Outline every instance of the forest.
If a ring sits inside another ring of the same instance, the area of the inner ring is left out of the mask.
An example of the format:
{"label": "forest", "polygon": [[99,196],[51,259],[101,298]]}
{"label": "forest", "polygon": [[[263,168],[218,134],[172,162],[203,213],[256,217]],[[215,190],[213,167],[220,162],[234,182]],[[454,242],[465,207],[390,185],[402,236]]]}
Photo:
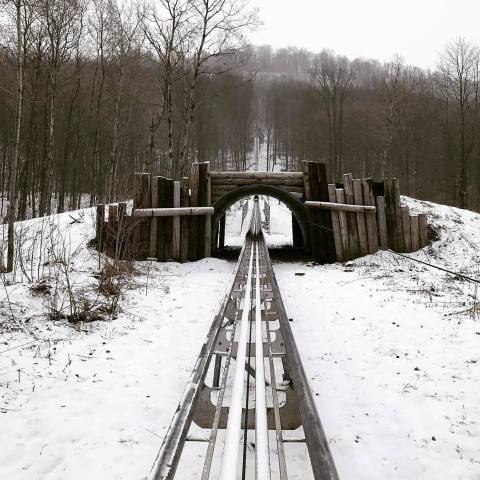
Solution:
{"label": "forest", "polygon": [[480,211],[480,178],[479,95],[480,49],[459,37],[444,47],[433,72],[405,64],[400,55],[383,64],[373,59],[350,59],[325,49],[318,54],[293,47],[278,50],[249,44],[248,33],[259,26],[258,14],[242,0],[160,0],[149,5],[117,0],[12,0],[2,3],[0,59],[0,176],[2,215],[22,219],[130,198],[133,171],[147,171],[177,179],[187,174],[192,161],[210,161],[213,170],[246,170],[256,147],[265,155],[270,169],[300,170],[304,160],[326,161],[332,182],[348,171],[363,177],[400,177],[402,194]]}

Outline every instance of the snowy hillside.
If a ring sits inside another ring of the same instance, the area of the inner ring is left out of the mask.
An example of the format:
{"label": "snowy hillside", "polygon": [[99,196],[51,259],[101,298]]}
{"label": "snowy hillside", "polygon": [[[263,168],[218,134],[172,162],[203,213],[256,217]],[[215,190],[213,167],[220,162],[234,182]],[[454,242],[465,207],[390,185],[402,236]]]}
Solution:
{"label": "snowy hillside", "polygon": [[[0,477],[16,480],[96,479],[100,480],[139,479],[148,473],[202,343],[231,278],[233,262],[211,259],[184,265],[139,263],[121,279],[118,311],[105,309],[112,304],[99,273],[97,254],[86,245],[94,235],[93,211],[84,210],[40,220],[25,221],[17,227],[22,234],[23,262],[9,286],[7,276],[2,287],[0,339]],[[294,333],[342,479],[479,479],[480,463],[478,440],[480,433],[480,311],[477,285],[385,251],[348,263],[323,266],[295,263],[275,264],[275,269]],[[403,198],[413,211],[427,211],[438,237],[430,247],[409,256],[480,278],[480,214]],[[272,234],[288,238],[290,213],[272,200]],[[101,314],[106,320],[79,323],[71,311],[86,310],[78,305],[72,309],[71,291],[90,306],[89,321]],[[240,238],[241,213],[235,210],[228,235]],[[306,479],[299,470],[291,478]],[[51,301],[57,291],[59,300]]]}

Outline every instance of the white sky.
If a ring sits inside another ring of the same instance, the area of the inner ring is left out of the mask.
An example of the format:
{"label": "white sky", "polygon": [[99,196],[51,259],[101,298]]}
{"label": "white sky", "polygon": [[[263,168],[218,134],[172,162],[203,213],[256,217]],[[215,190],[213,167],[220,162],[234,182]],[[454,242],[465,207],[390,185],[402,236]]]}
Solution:
{"label": "white sky", "polygon": [[402,55],[407,63],[418,66],[434,68],[439,54],[447,42],[456,37],[461,36],[472,42],[480,44],[480,0],[252,0],[253,4],[259,7],[261,18],[264,24],[259,31],[252,34],[252,44],[269,44],[276,48],[291,46],[303,47],[315,52],[328,48],[353,59],[357,57],[374,58],[383,61],[390,60],[395,53]]}

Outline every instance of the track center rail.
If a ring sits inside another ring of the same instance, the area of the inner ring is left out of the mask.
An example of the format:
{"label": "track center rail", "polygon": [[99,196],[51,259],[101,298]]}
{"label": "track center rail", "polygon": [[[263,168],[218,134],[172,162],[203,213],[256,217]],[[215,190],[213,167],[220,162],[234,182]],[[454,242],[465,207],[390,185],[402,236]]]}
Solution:
{"label": "track center rail", "polygon": [[[296,444],[306,444],[308,451],[304,466],[315,480],[338,480],[338,475],[308,382],[279,291],[261,226],[261,217],[258,198],[255,198],[251,224],[235,270],[233,284],[213,322],[150,474],[150,480],[174,479],[178,470],[179,478],[188,478],[179,472],[184,468],[189,478],[231,480],[244,479],[269,480],[273,479],[288,480],[289,449]],[[206,452],[190,454],[186,453],[196,444],[206,445]]]}

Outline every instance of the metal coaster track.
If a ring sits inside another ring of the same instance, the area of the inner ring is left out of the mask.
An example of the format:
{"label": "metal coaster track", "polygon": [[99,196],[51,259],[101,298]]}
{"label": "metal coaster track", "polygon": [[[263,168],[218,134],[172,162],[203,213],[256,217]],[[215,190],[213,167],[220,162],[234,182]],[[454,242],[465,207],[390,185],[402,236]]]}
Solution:
{"label": "metal coaster track", "polygon": [[[314,480],[338,480],[338,475],[308,382],[279,291],[261,226],[261,216],[257,197],[255,198],[251,224],[235,270],[232,286],[213,322],[150,474],[150,480],[174,479],[188,446],[195,442],[206,442],[208,446],[203,461],[194,471],[197,476],[188,478],[231,480],[251,478],[258,480],[288,479],[288,445],[295,441],[307,444],[308,459],[305,471],[310,470]],[[254,437],[255,462],[246,460],[250,455],[247,440]],[[192,435],[193,423],[209,434],[199,438]],[[287,431],[303,432],[301,438],[286,438]],[[211,378],[211,386],[206,385]]]}

